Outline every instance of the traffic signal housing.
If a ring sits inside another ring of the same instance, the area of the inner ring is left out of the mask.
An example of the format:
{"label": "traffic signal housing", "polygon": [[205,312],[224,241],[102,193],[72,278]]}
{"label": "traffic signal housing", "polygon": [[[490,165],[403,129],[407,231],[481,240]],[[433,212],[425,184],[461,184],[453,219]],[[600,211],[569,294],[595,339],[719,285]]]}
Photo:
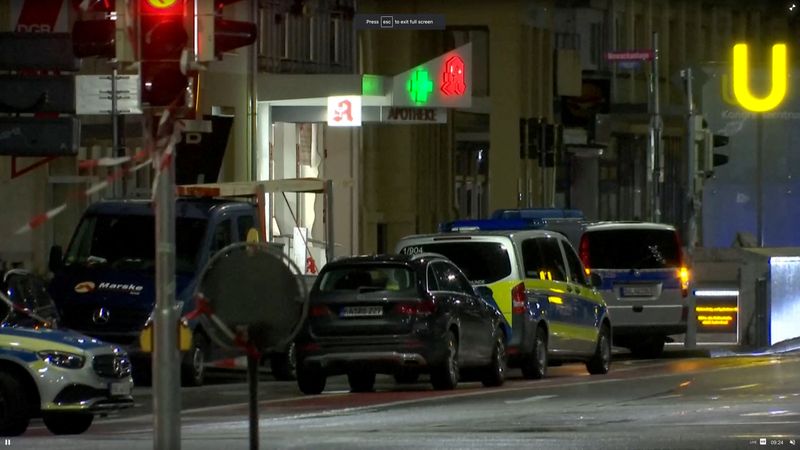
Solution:
{"label": "traffic signal housing", "polygon": [[198,10],[196,11],[198,28],[198,39],[196,53],[198,62],[207,62],[222,58],[223,54],[238,48],[252,44],[257,36],[257,28],[256,23],[223,19],[224,8],[231,4],[240,2],[242,0],[214,0],[198,3]]}
{"label": "traffic signal housing", "polygon": [[694,117],[695,141],[699,144],[697,148],[698,154],[698,169],[700,174],[706,178],[713,176],[714,172],[714,168],[728,163],[730,156],[720,153],[715,153],[715,149],[729,145],[729,137],[721,134],[715,134],[708,128],[708,124],[704,117],[699,115]]}
{"label": "traffic signal housing", "polygon": [[139,0],[139,43],[141,98],[143,107],[164,107],[174,103],[181,104],[185,103],[185,96],[188,80],[181,63],[181,57],[188,44],[189,38],[185,25],[185,6],[183,0]]}
{"label": "traffic signal housing", "polygon": [[131,36],[135,34],[134,14],[126,8],[124,1],[106,0],[90,0],[82,3],[82,18],[74,23],[72,31],[73,54],[78,58],[97,57],[117,60],[123,62],[131,62],[136,60]]}

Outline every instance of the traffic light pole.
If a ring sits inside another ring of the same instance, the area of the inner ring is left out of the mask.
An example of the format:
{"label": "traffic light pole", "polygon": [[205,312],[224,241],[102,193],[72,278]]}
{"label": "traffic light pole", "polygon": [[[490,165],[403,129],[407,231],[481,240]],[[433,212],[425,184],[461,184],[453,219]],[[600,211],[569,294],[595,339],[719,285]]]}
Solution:
{"label": "traffic light pole", "polygon": [[[687,191],[685,197],[685,228],[684,226],[687,251],[691,259],[697,244],[697,216],[700,206],[700,192],[697,187],[698,170],[697,165],[698,161],[695,122],[696,111],[694,103],[692,69],[688,68],[681,72],[684,79],[688,109],[687,130],[687,151],[686,155],[687,161],[686,167],[687,185]],[[687,320],[687,329],[684,342],[685,348],[695,348],[696,342],[697,322],[694,295],[690,292]]]}
{"label": "traffic light pole", "polygon": [[162,114],[155,132],[151,131],[156,118],[155,113],[149,112],[146,127],[149,136],[153,137],[153,146],[155,150],[156,178],[156,188],[154,193],[156,230],[156,304],[154,314],[154,342],[152,359],[154,428],[154,450],[180,450],[180,363],[181,357],[178,347],[176,330],[178,322],[175,298],[175,178],[174,150],[175,142],[173,130],[176,122],[170,111],[166,110]]}
{"label": "traffic light pole", "polygon": [[660,107],[659,40],[658,32],[654,32],[652,36],[653,53],[651,98],[652,104],[652,115],[650,125],[650,143],[647,156],[648,170],[647,178],[648,182],[648,195],[650,195],[651,218],[652,222],[661,222],[662,195],[664,179],[664,152],[661,140],[662,136],[663,124]]}

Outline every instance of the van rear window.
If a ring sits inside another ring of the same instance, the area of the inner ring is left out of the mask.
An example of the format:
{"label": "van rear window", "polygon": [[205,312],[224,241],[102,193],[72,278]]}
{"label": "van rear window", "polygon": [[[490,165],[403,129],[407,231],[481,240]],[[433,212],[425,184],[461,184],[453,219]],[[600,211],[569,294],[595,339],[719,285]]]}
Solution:
{"label": "van rear window", "polygon": [[647,269],[670,268],[678,267],[681,263],[680,258],[680,251],[674,231],[668,230],[638,229],[617,229],[615,230],[607,230],[591,231],[586,233],[589,249],[589,267],[593,269]]}
{"label": "van rear window", "polygon": [[400,254],[412,255],[431,252],[440,254],[448,258],[459,267],[473,284],[482,284],[491,283],[505,278],[511,274],[511,268],[508,251],[501,243],[493,242],[460,242],[441,242],[411,245],[404,247],[400,250]]}

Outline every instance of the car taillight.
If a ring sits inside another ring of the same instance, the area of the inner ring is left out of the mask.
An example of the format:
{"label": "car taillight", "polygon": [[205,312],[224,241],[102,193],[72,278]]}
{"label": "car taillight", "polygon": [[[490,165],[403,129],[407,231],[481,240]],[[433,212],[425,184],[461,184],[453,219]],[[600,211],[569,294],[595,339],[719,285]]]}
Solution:
{"label": "car taillight", "polygon": [[691,274],[686,262],[681,240],[677,232],[674,234],[675,244],[679,254],[679,267],[676,274],[681,286],[681,293],[684,298],[688,297],[690,280]]}
{"label": "car taillight", "polygon": [[590,275],[590,246],[588,236],[587,234],[583,234],[579,246],[579,256],[583,264],[586,275]]}
{"label": "car taillight", "polygon": [[678,276],[681,286],[681,291],[683,298],[688,296],[690,277],[690,272],[688,268],[682,265],[678,270]]}
{"label": "car taillight", "polygon": [[524,314],[526,310],[527,299],[525,291],[525,287],[523,283],[519,283],[513,287],[511,292],[512,302],[512,314]]}
{"label": "car taillight", "polygon": [[331,311],[329,307],[325,305],[312,305],[309,310],[309,317],[322,317],[331,315]]}
{"label": "car taillight", "polygon": [[436,310],[436,305],[432,299],[425,299],[418,303],[400,303],[395,305],[393,309],[396,314],[412,316],[410,315],[427,316],[433,314]]}
{"label": "car taillight", "polygon": [[401,303],[394,306],[394,312],[400,315],[414,315],[417,310],[416,305],[410,304]]}
{"label": "car taillight", "polygon": [[417,315],[422,316],[427,316],[432,314],[436,312],[436,303],[431,299],[427,298],[417,305]]}

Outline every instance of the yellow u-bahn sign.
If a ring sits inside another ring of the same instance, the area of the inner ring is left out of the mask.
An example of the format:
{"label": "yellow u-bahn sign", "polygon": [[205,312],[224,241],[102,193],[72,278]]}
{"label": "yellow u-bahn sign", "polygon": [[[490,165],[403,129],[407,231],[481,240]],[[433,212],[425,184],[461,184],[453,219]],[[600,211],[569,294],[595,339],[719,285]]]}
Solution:
{"label": "yellow u-bahn sign", "polygon": [[772,48],[771,69],[771,86],[768,94],[760,97],[753,95],[750,88],[750,69],[748,49],[748,44],[740,43],[733,46],[733,63],[732,72],[734,97],[740,106],[750,111],[757,112],[766,112],[774,109],[782,103],[787,94],[788,77],[787,62],[787,44],[780,43],[774,44]]}

